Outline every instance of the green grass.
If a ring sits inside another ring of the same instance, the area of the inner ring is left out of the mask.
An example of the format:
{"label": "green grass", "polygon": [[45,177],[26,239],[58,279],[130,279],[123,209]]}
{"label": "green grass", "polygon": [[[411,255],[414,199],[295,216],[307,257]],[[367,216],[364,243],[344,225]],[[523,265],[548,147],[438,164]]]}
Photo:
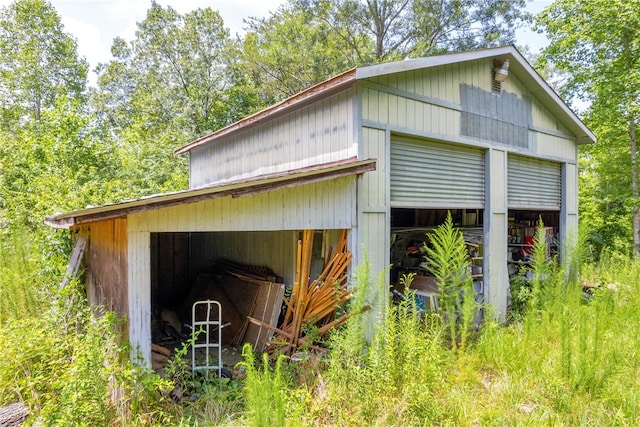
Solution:
{"label": "green grass", "polygon": [[32,245],[28,243],[27,235],[24,231],[11,233],[0,229],[0,324],[15,317],[32,316],[38,312],[37,298],[38,286],[37,280],[38,276],[38,261],[37,254]]}
{"label": "green grass", "polygon": [[[395,426],[418,425],[640,425],[640,261],[606,251],[597,264],[585,263],[577,252],[572,258],[572,273],[568,276],[542,255],[533,258],[534,281],[527,283],[516,312],[504,325],[489,319],[477,332],[466,327],[464,299],[451,309],[462,315],[452,328],[453,315],[419,315],[411,298],[397,306],[389,305],[384,280],[372,283],[367,262],[358,267],[353,279],[354,308],[369,303],[375,308],[351,319],[330,337],[327,353],[299,364],[284,359],[266,362],[261,356],[245,350],[246,380],[202,386],[199,400],[177,404],[167,398],[171,383],[128,361],[129,347],[118,344],[117,327],[120,321],[108,313],[99,319],[92,319],[78,283],[62,294],[56,291],[59,277],[41,272],[61,271],[61,267],[46,266],[33,247],[23,246],[25,239],[3,240],[2,251],[0,346],[4,351],[0,363],[0,405],[22,401],[31,409],[31,421],[46,425],[376,425]],[[583,282],[595,287],[590,295],[583,294]],[[433,254],[445,260],[446,253]]]}

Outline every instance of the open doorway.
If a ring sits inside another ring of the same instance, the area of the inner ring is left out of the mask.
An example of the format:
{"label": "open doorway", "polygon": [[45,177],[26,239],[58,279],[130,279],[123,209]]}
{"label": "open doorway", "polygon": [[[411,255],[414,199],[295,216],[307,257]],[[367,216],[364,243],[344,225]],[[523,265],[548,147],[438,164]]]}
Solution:
{"label": "open doorway", "polygon": [[551,259],[559,253],[558,238],[560,231],[559,227],[560,219],[560,212],[556,210],[522,210],[510,209],[508,212],[508,225],[507,244],[508,250],[507,259],[509,276],[513,277],[528,267],[530,260],[530,256],[533,246],[537,228],[541,219],[544,229],[548,255]]}
{"label": "open doorway", "polygon": [[411,282],[411,287],[424,304],[437,309],[437,295],[439,291],[435,280],[428,271],[425,256],[425,244],[429,245],[427,233],[445,222],[449,212],[451,213],[453,224],[461,231],[466,244],[469,255],[470,271],[474,284],[477,302],[483,301],[484,283],[483,271],[484,267],[484,244],[483,240],[484,232],[484,211],[480,209],[438,209],[394,208],[391,213],[390,283],[396,291],[400,292],[404,291],[403,278],[411,274],[415,276]]}
{"label": "open doorway", "polygon": [[[233,365],[240,360],[241,346],[247,342],[258,352],[264,351],[270,343],[273,333],[283,322],[284,297],[296,281],[299,244],[302,232],[289,230],[279,231],[235,231],[231,232],[151,233],[150,239],[151,325],[152,357],[154,349],[159,349],[170,355],[191,337],[193,330],[197,330],[200,321],[198,309],[193,308],[197,301],[215,301],[221,305],[220,323],[222,336],[218,341],[225,350],[225,365]],[[346,246],[346,230],[333,229],[313,231],[307,276],[315,279],[326,267],[327,261],[335,256],[338,242],[344,241]]]}
{"label": "open doorway", "polygon": [[277,324],[286,282],[290,283],[295,272],[296,233],[291,231],[254,232],[244,232],[150,233],[151,325],[152,356],[156,350],[171,354],[190,338],[194,327],[194,317],[201,314],[193,309],[195,302],[211,300],[220,303],[221,309],[218,328],[221,334],[220,344],[225,350],[225,363],[233,365],[240,360],[240,346],[247,341],[257,348],[270,337],[268,329],[248,322],[250,316],[271,325]]}

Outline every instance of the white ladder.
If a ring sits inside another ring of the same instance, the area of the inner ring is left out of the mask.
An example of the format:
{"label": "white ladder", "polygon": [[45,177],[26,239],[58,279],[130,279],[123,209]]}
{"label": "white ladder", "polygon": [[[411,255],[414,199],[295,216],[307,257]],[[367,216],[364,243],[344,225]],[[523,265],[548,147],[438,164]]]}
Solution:
{"label": "white ladder", "polygon": [[[194,302],[192,309],[192,327],[193,325],[192,337],[198,336],[193,340],[192,355],[192,371],[204,370],[207,377],[209,371],[215,369],[219,377],[221,375],[223,366],[222,361],[222,322],[221,305],[218,301],[208,300]],[[199,360],[196,353],[201,349],[205,351],[204,360]],[[199,342],[203,336],[198,332],[202,330],[204,333],[204,342]],[[204,307],[199,312],[198,307]]]}

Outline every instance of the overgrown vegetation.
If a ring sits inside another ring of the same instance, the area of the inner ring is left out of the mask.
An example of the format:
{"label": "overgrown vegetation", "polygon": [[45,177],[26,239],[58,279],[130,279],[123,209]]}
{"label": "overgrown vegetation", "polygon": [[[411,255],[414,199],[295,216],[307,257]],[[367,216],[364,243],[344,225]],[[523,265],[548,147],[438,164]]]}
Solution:
{"label": "overgrown vegetation", "polygon": [[[463,328],[465,307],[464,298],[446,315],[421,311],[410,296],[398,305],[390,304],[383,274],[373,283],[367,262],[358,267],[353,279],[354,305],[371,304],[375,309],[353,317],[329,338],[325,355],[309,353],[306,361],[269,360],[245,348],[243,367],[247,377],[239,380],[182,378],[190,398],[177,403],[170,395],[177,382],[166,380],[128,360],[131,349],[117,337],[119,320],[109,313],[92,317],[78,282],[62,292],[58,291],[59,275],[33,275],[42,259],[23,239],[4,240],[2,259],[0,343],[4,355],[0,363],[0,405],[21,401],[31,409],[30,421],[47,425],[403,425],[503,425],[507,424],[632,425],[640,422],[638,354],[640,347],[640,261],[606,251],[598,264],[580,263],[579,274],[565,276],[565,269],[548,262],[544,238],[538,237],[533,254],[532,276],[518,313],[506,325],[487,318],[481,328]],[[446,223],[429,238],[457,254],[464,245]],[[37,288],[23,303],[15,304],[25,287],[3,278],[25,279],[31,288]],[[459,271],[455,256],[448,268]],[[455,322],[455,337],[450,323]]]}
{"label": "overgrown vegetation", "polygon": [[[390,305],[383,279],[373,283],[366,261],[353,277],[355,307],[370,303],[375,309],[354,317],[329,339],[326,354],[310,354],[304,361],[268,360],[245,350],[245,381],[192,377],[179,365],[169,381],[130,361],[131,350],[118,334],[121,321],[109,313],[93,316],[78,283],[59,291],[69,238],[42,228],[42,218],[54,212],[186,187],[185,161],[169,155],[176,147],[355,65],[491,45],[512,39],[515,26],[528,19],[519,0],[497,9],[498,1],[445,2],[456,19],[436,22],[429,8],[417,10],[406,2],[377,2],[377,7],[364,12],[362,2],[291,1],[264,19],[250,19],[244,41],[231,39],[218,13],[206,7],[183,15],[153,2],[133,41],[114,40],[112,61],[100,67],[97,88],[86,92],[86,65],[52,5],[45,0],[19,0],[0,10],[0,41],[2,104],[0,108],[0,313],[0,405],[23,401],[30,409],[30,422],[40,425],[631,425],[640,424],[640,260],[628,256],[640,243],[632,241],[638,196],[632,181],[636,165],[635,148],[637,89],[637,54],[637,8],[634,2],[580,2],[581,13],[575,13],[576,2],[560,0],[537,20],[550,33],[552,44],[543,57],[560,69],[571,73],[565,92],[591,101],[585,120],[603,143],[581,148],[581,227],[589,231],[589,243],[566,249],[571,265],[558,267],[548,261],[543,239],[538,236],[530,274],[513,283],[512,315],[506,325],[488,318],[478,330],[472,321],[476,311],[466,271],[466,256],[458,234],[448,223],[431,236],[430,265],[443,293],[441,314],[420,312],[411,296],[398,305]],[[175,401],[171,392],[180,384],[194,400]],[[416,18],[428,23],[419,26],[429,37],[414,34]],[[176,84],[179,75],[188,76],[189,85]],[[589,258],[575,248],[594,248]]]}
{"label": "overgrown vegetation", "polygon": [[429,234],[429,245],[425,244],[426,257],[428,264],[427,270],[435,277],[439,288],[439,299],[443,315],[446,320],[445,324],[449,334],[449,343],[455,349],[459,346],[464,350],[476,311],[475,297],[472,280],[469,270],[469,257],[462,233],[459,229],[454,227],[452,218],[449,211],[444,224]]}

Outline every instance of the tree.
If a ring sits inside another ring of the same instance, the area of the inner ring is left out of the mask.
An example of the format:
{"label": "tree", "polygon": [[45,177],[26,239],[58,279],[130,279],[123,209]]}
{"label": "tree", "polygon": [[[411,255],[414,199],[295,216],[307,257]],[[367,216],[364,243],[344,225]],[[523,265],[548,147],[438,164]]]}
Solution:
{"label": "tree", "polygon": [[[321,0],[298,0],[299,7],[314,13],[318,20],[326,22],[358,55],[360,64],[390,61],[456,51],[461,51],[512,43],[515,39],[515,29],[530,19],[529,15],[521,10],[525,7],[525,0]],[[374,50],[364,52],[357,41],[364,35],[373,41]]]}
{"label": "tree", "polygon": [[110,148],[95,137],[87,111],[85,88],[87,67],[85,61],[78,57],[76,42],[64,29],[59,16],[51,4],[43,0],[17,0],[0,10],[0,140],[0,227],[7,228],[27,226],[31,232],[42,226],[44,216],[59,210],[82,207],[100,200],[104,187],[99,181],[118,165],[110,159]]}
{"label": "tree", "polygon": [[244,70],[251,78],[258,94],[267,104],[293,94],[352,67],[448,52],[459,51],[510,43],[515,39],[515,28],[531,18],[522,11],[525,0],[365,0],[291,0],[264,19],[251,18],[246,21],[248,31],[244,41]]}
{"label": "tree", "polygon": [[171,7],[164,8],[153,1],[145,19],[139,23],[135,39],[129,43],[122,39],[115,39],[112,46],[113,60],[98,67],[100,85],[91,98],[101,124],[121,150],[123,174],[140,193],[167,191],[183,188],[187,183],[185,159],[173,157],[172,152],[178,147],[196,138],[236,121],[247,113],[249,102],[247,97],[236,89],[242,76],[231,64],[237,62],[238,50],[218,13],[210,8],[198,9],[182,16]]}
{"label": "tree", "polygon": [[227,91],[234,83],[234,73],[229,73],[229,63],[234,61],[237,52],[219,14],[210,8],[198,9],[183,16],[170,7],[164,8],[153,1],[145,20],[139,23],[135,39],[129,45],[123,39],[115,39],[112,48],[114,61],[99,66],[99,89],[95,98],[101,112],[108,114],[118,128],[126,128],[134,117],[143,117],[157,126],[167,122],[185,131],[189,138],[194,138],[232,122],[237,118],[227,104]]}
{"label": "tree", "polygon": [[359,64],[358,50],[370,50],[371,42],[366,36],[351,40],[351,45],[346,45],[341,38],[332,29],[327,22],[316,19],[317,15],[290,3],[281,6],[269,16],[265,18],[250,18],[246,20],[247,30],[243,43],[242,71],[247,75],[252,86],[244,89],[255,93],[259,104],[255,107],[266,107],[286,97],[291,96],[313,85]]}
{"label": "tree", "polygon": [[17,0],[0,10],[0,109],[2,116],[1,126],[5,129],[13,130],[27,119],[40,120],[43,110],[56,108],[57,98],[61,96],[76,99],[82,99],[85,91],[87,68],[86,62],[78,57],[76,41],[64,30],[58,15],[50,3],[44,0]]}
{"label": "tree", "polygon": [[[588,159],[588,175],[582,174],[583,179],[589,177],[591,187],[596,191],[587,205],[598,212],[601,218],[595,218],[593,212],[589,213],[592,221],[601,226],[600,233],[601,238],[603,229],[610,228],[610,213],[619,213],[624,206],[629,206],[632,228],[633,252],[640,255],[640,219],[638,183],[636,130],[639,118],[640,80],[640,0],[558,0],[536,17],[537,28],[547,33],[550,43],[543,53],[545,59],[570,75],[562,92],[570,99],[580,99],[590,104],[585,117],[588,125],[599,135],[600,145],[583,149],[583,158]],[[624,226],[614,234],[607,237],[609,243],[624,235]]]}
{"label": "tree", "polygon": [[44,217],[56,212],[82,208],[88,205],[102,204],[128,191],[127,185],[117,179],[120,168],[113,147],[104,143],[92,124],[92,119],[85,111],[84,105],[76,100],[59,97],[56,105],[42,112],[40,120],[27,122],[15,134],[0,133],[3,142],[0,146],[0,223],[2,227],[13,228],[27,227],[32,232],[42,227]]}

